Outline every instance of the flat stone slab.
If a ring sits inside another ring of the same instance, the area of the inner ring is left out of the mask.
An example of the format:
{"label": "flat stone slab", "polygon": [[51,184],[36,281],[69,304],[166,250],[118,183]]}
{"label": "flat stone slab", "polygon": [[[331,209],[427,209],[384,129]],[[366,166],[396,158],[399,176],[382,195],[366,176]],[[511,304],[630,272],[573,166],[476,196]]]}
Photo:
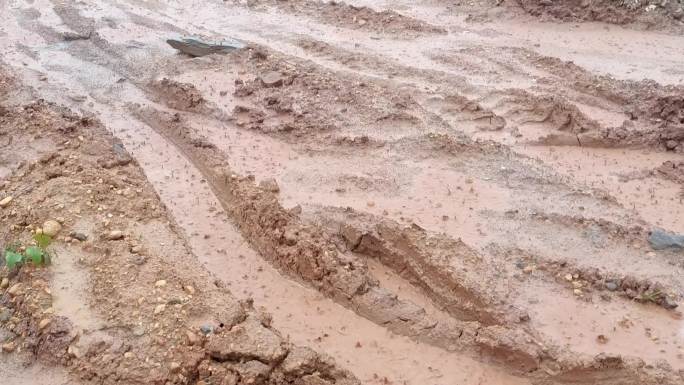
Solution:
{"label": "flat stone slab", "polygon": [[222,43],[208,43],[190,38],[184,38],[180,39],[168,39],[167,42],[170,46],[182,52],[183,53],[193,57],[200,57],[217,53],[227,53],[244,47],[244,44],[238,41]]}

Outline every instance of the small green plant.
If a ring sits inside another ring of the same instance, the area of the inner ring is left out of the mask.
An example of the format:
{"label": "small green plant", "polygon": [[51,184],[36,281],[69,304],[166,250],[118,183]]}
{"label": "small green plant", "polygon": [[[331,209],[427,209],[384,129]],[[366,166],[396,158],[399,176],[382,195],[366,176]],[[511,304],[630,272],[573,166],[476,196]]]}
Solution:
{"label": "small green plant", "polygon": [[657,303],[665,294],[661,291],[657,289],[649,291],[647,291],[641,294],[639,298],[642,302],[650,302]]}
{"label": "small green plant", "polygon": [[11,269],[17,267],[15,266],[29,262],[37,266],[49,264],[51,260],[50,253],[46,250],[51,241],[51,237],[45,234],[35,234],[33,238],[37,246],[28,246],[23,253],[19,251],[20,249],[20,245],[16,243],[8,245],[5,249],[5,260],[7,267]]}

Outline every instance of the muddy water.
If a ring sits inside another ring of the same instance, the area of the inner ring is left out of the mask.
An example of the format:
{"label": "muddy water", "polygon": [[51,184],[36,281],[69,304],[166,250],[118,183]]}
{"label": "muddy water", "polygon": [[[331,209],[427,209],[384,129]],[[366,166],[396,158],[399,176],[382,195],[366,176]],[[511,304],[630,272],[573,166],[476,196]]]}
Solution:
{"label": "muddy water", "polygon": [[[226,217],[198,171],[176,149],[146,125],[133,119],[124,102],[135,102],[164,110],[131,83],[110,86],[121,78],[122,68],[136,67],[153,74],[158,69],[145,65],[154,59],[150,52],[171,55],[173,51],[164,45],[163,40],[180,29],[216,37],[236,37],[268,45],[283,52],[302,55],[303,51],[292,44],[294,34],[305,34],[351,50],[383,55],[406,65],[461,75],[457,67],[437,64],[430,53],[459,46],[480,44],[526,46],[538,40],[538,51],[574,59],[592,69],[640,78],[645,74],[665,82],[677,82],[671,69],[683,59],[672,47],[681,37],[668,42],[656,34],[635,35],[621,32],[602,38],[593,46],[586,44],[593,27],[559,27],[549,34],[537,24],[486,26],[500,29],[494,33],[469,33],[461,15],[452,17],[431,9],[415,7],[416,15],[454,27],[452,34],[413,40],[378,39],[360,31],[344,31],[314,22],[301,23],[299,17],[275,12],[256,13],[210,0],[192,8],[181,2],[104,2],[77,5],[97,21],[103,39],[130,47],[120,57],[97,61],[88,52],[68,51],[65,43],[49,45],[38,35],[8,21],[0,44],[9,62],[46,97],[82,111],[94,112],[132,152],[188,237],[190,244],[202,263],[228,284],[237,296],[250,297],[273,313],[275,327],[298,343],[311,345],[329,354],[367,383],[388,381],[411,384],[511,384],[520,382],[474,360],[398,337],[278,274],[249,247]],[[275,177],[280,182],[282,203],[287,207],[308,202],[316,205],[348,206],[409,224],[413,221],[433,231],[443,231],[480,248],[505,233],[487,230],[488,212],[502,213],[538,196],[514,200],[514,190],[434,161],[387,156],[338,154],[328,155],[313,154],[264,136],[209,119],[197,117],[190,124],[229,154],[231,164],[240,174],[254,174],[258,178]],[[534,325],[556,342],[589,354],[606,351],[634,354],[653,360],[661,357],[680,368],[682,322],[671,318],[671,314],[626,303],[586,305],[562,293],[557,303],[553,286],[538,289],[549,294],[530,307]],[[632,159],[640,159],[655,167],[663,156],[650,154],[637,158],[638,151],[605,152],[563,147],[555,158],[547,147],[517,147],[513,149],[535,156],[580,183],[605,188],[627,208],[650,223],[680,231],[681,201],[676,202],[676,186],[651,179],[621,183],[618,174],[645,167]],[[607,264],[618,271],[625,265],[643,272],[666,275],[668,266],[654,260],[655,269],[637,253],[629,254],[631,265],[614,256],[580,247],[570,250],[559,247],[575,243],[577,238],[544,235],[530,241],[543,254],[565,253],[580,262]],[[182,73],[177,79],[195,84],[211,102],[229,112],[232,108],[230,92],[236,73],[228,67],[210,71]],[[0,6],[0,11],[9,14],[19,8],[41,10],[38,22],[66,31],[47,0],[31,2],[13,1]],[[525,69],[517,67],[511,76],[469,75],[473,85],[530,87],[530,76],[514,74]],[[370,265],[384,284],[432,311],[424,297],[378,265]],[[391,140],[418,134],[414,127],[398,124],[382,128],[380,139]],[[507,67],[489,60],[471,59],[469,63],[496,71]],[[473,136],[501,141],[511,145],[517,143],[499,135],[464,131]],[[646,43],[655,39],[663,44],[654,56],[644,55]],[[534,139],[544,133],[537,126],[523,127],[525,139]],[[533,202],[559,212],[573,207],[562,204]],[[345,67],[333,61],[307,57],[334,70]],[[603,206],[592,208],[607,218],[617,214]],[[511,230],[510,240],[530,231],[530,227]],[[595,344],[596,333],[608,336],[608,344]],[[86,103],[74,103],[72,95],[89,95]],[[621,317],[626,317],[635,325],[622,331]],[[46,84],[37,80],[38,71],[49,75]],[[566,309],[578,309],[570,320],[563,316]],[[538,292],[530,291],[525,298],[533,301]],[[597,116],[609,122],[615,115]],[[65,262],[65,275],[74,266]],[[14,41],[27,46],[28,50],[15,46]],[[596,171],[603,161],[606,171]],[[601,115],[585,107],[587,114]]]}
{"label": "muddy water", "polygon": [[[650,172],[666,161],[681,162],[681,155],[647,150],[609,149],[573,147],[533,146],[519,146],[518,151],[541,160],[580,183],[607,191],[625,207],[630,209],[650,223],[677,232],[684,232],[684,200],[681,187],[673,182],[652,176]],[[630,176],[637,176],[637,179],[627,180]]]}
{"label": "muddy water", "polygon": [[[324,298],[318,293],[282,276],[252,250],[230,222],[200,174],[176,149],[147,126],[131,118],[125,102],[151,104],[163,108],[150,101],[134,85],[124,84],[107,90],[97,89],[108,80],[114,82],[119,76],[108,68],[92,64],[52,47],[41,48],[39,43],[37,61],[14,50],[11,58],[29,63],[32,69],[46,74],[51,81],[45,86],[33,79],[48,97],[69,106],[94,112],[111,131],[122,140],[125,146],[140,163],[149,179],[186,234],[190,244],[202,264],[227,284],[238,298],[254,298],[258,305],[265,306],[274,316],[274,326],[296,343],[309,345],[329,354],[366,383],[445,384],[522,384],[526,382],[505,375],[500,370],[477,362],[467,357],[415,342],[407,338],[393,335],[383,328]],[[56,295],[57,310],[73,314],[82,328],[91,328],[97,325],[84,310],[84,305],[63,300],[79,287],[80,277],[76,264],[65,250],[56,273],[56,282],[61,289]],[[87,106],[76,104],[68,95],[88,95]],[[68,284],[64,282],[69,276],[79,278]],[[16,26],[10,32],[20,34],[22,30]],[[29,84],[34,77],[27,73]],[[41,37],[33,36],[38,43]]]}

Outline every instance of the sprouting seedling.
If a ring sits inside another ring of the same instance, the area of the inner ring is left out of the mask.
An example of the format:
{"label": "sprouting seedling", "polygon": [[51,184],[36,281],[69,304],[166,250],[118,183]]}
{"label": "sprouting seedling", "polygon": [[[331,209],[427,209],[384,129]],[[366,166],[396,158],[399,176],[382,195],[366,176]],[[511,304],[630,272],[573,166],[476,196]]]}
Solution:
{"label": "sprouting seedling", "polygon": [[19,252],[20,246],[15,243],[8,245],[5,250],[5,260],[7,267],[11,269],[23,263],[30,262],[37,266],[40,265],[49,264],[51,260],[49,252],[46,249],[52,240],[51,237],[45,234],[36,234],[32,237],[38,246],[28,246],[24,253]]}

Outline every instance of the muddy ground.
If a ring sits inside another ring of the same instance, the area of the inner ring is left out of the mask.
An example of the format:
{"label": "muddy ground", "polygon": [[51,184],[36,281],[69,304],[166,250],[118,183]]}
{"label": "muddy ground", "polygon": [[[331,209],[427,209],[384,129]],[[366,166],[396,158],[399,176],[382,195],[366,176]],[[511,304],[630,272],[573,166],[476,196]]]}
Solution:
{"label": "muddy ground", "polygon": [[[536,1],[377,1],[323,2],[295,0],[173,2],[12,0],[0,3],[5,22],[0,27],[0,238],[4,250],[29,255],[45,234],[52,235],[49,265],[26,263],[0,269],[0,375],[11,384],[595,384],[684,384],[684,251],[676,246],[677,234],[684,234],[684,43],[680,2]],[[245,47],[201,57],[185,56],[166,44],[166,39],[192,36],[210,42],[237,38]],[[651,243],[662,231],[675,234],[672,247]]]}

